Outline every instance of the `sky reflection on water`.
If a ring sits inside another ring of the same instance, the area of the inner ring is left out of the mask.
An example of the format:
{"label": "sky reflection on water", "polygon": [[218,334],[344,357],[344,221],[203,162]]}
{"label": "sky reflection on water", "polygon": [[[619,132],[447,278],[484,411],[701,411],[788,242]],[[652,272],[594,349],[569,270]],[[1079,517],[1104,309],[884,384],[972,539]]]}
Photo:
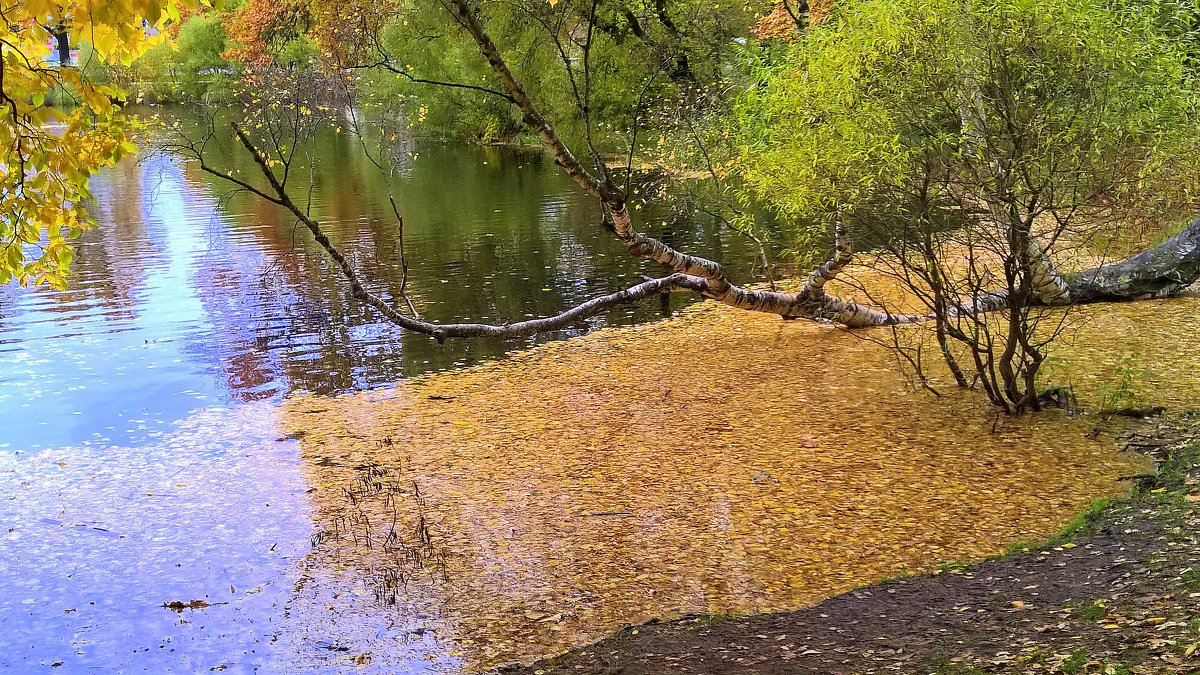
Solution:
{"label": "sky reflection on water", "polygon": [[[660,314],[657,303],[621,308],[570,331],[520,341],[454,341],[443,346],[424,336],[404,334],[346,298],[344,285],[321,254],[279,209],[247,194],[234,195],[189,164],[180,166],[156,155],[140,163],[128,161],[92,180],[99,226],[82,238],[68,291],[0,287],[0,450],[19,451],[87,442],[127,444],[170,430],[171,424],[206,406],[279,397],[294,389],[328,393],[370,388],[416,374],[474,363],[529,344],[570,335],[597,325],[651,319]],[[501,321],[551,314],[586,299],[636,283],[646,263],[630,258],[596,223],[598,206],[572,190],[569,181],[537,153],[432,145],[399,175],[386,180],[354,152],[355,146],[332,140],[323,147],[323,160],[342,169],[314,181],[314,210],[375,291],[386,296],[398,287],[401,264],[387,194],[392,189],[405,210],[411,293],[426,319]],[[736,235],[711,223],[675,222],[660,234],[747,267],[754,253]]]}

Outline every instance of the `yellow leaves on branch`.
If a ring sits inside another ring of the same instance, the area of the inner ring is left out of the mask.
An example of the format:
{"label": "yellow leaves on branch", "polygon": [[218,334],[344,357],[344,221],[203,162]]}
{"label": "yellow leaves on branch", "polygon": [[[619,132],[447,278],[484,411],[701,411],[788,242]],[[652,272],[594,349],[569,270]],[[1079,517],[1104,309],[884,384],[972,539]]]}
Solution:
{"label": "yellow leaves on branch", "polygon": [[732,613],[794,608],[898,572],[934,569],[940,561],[986,557],[1016,540],[1050,533],[1097,496],[1120,490],[1114,477],[1142,470],[1141,464],[1086,436],[1091,423],[1052,415],[998,423],[983,398],[949,392],[940,399],[908,390],[882,347],[849,332],[710,304],[661,324],[603,330],[472,369],[411,380],[386,391],[331,398],[305,397],[285,404],[284,431],[300,436],[300,452],[312,493],[317,546],[308,560],[315,574],[338,575],[338,584],[367,586],[401,617],[427,616],[438,642],[454,641],[471,670],[555,652],[650,618],[692,612]]}
{"label": "yellow leaves on branch", "polygon": [[115,102],[124,98],[118,89],[90,82],[77,67],[59,66],[55,52],[55,35],[65,32],[73,49],[82,41],[90,42],[98,59],[127,65],[165,37],[160,30],[180,15],[180,0],[108,0],[99,3],[76,0],[0,0],[0,8],[5,19],[0,28],[4,46],[0,62],[3,72],[0,114],[6,121],[0,128],[0,143],[4,153],[0,160],[0,282],[43,283],[63,287],[73,254],[68,241],[90,225],[82,205],[88,200],[87,180],[93,172],[137,150],[128,135],[132,125],[122,118]]}

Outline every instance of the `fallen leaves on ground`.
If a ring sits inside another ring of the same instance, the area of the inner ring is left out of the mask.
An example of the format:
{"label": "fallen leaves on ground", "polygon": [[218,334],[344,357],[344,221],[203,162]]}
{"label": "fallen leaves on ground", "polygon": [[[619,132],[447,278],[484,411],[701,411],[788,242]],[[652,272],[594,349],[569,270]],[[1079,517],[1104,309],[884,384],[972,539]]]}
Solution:
{"label": "fallen leaves on ground", "polygon": [[743,613],[793,608],[899,573],[934,569],[940,561],[986,557],[1016,540],[1049,534],[1095,498],[1121,490],[1114,478],[1144,470],[1141,459],[1117,453],[1110,441],[1089,439],[1092,424],[1053,413],[1014,421],[997,418],[980,397],[952,392],[939,398],[907,390],[884,349],[852,332],[708,304],[663,323],[599,331],[468,370],[412,379],[388,390],[332,398],[300,397],[285,405],[285,427],[298,440],[311,485],[316,533],[308,571],[372,589],[368,599],[435,634],[437,650],[462,657],[468,671],[556,652],[648,618],[693,613]]}

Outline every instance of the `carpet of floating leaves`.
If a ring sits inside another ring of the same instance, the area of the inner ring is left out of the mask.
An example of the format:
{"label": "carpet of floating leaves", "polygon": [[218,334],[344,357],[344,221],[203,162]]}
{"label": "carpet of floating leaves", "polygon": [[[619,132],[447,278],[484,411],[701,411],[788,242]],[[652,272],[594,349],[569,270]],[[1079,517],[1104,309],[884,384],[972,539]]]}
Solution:
{"label": "carpet of floating leaves", "polygon": [[532,658],[598,638],[622,625],[687,613],[742,613],[794,608],[894,574],[934,569],[940,561],[988,557],[1016,540],[1051,533],[1095,498],[1122,490],[1116,477],[1145,470],[1142,459],[1115,451],[1113,441],[1091,434],[1095,421],[1054,412],[1016,421],[996,417],[979,395],[948,394],[939,398],[907,388],[888,351],[856,334],[806,322],[732,310],[709,303],[659,324],[607,329],[475,368],[406,381],[391,389],[338,397],[293,397],[282,412],[287,433],[298,440],[311,491],[315,529],[309,574],[329,575],[369,591],[364,600],[409,622],[469,671]]}

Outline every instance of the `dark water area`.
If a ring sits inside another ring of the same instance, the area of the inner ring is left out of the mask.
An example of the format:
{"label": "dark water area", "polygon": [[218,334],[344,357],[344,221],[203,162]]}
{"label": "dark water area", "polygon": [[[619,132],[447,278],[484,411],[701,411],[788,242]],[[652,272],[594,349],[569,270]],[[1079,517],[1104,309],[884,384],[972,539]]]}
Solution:
{"label": "dark water area", "polygon": [[[571,330],[519,341],[478,340],[438,343],[425,336],[403,333],[348,296],[345,283],[307,233],[279,208],[202,172],[196,164],[154,155],[122,163],[92,180],[98,225],[81,238],[68,291],[0,287],[0,450],[19,451],[83,443],[128,443],[169,429],[173,423],[204,407],[280,397],[295,390],[330,393],[370,388],[426,372],[473,364],[540,341],[558,339],[603,325],[652,320],[663,314],[657,301],[620,308]],[[387,197],[394,194],[404,219],[404,240],[409,267],[407,291],[426,320],[501,322],[554,314],[584,300],[635,284],[642,274],[662,274],[655,264],[634,259],[601,227],[598,203],[580,191],[543,153],[529,150],[414,142],[395,151],[398,164],[389,176],[371,163],[354,137],[329,130],[308,149],[313,159],[291,179],[295,196],[311,199],[312,211],[376,293],[394,299],[402,277],[398,228]],[[708,218],[666,221],[661,213],[638,211],[639,226],[689,251],[722,258],[736,273],[748,271],[754,254],[743,238]],[[249,176],[256,170],[250,158],[228,144],[215,143],[212,162]],[[675,306],[691,300],[679,294]]]}

